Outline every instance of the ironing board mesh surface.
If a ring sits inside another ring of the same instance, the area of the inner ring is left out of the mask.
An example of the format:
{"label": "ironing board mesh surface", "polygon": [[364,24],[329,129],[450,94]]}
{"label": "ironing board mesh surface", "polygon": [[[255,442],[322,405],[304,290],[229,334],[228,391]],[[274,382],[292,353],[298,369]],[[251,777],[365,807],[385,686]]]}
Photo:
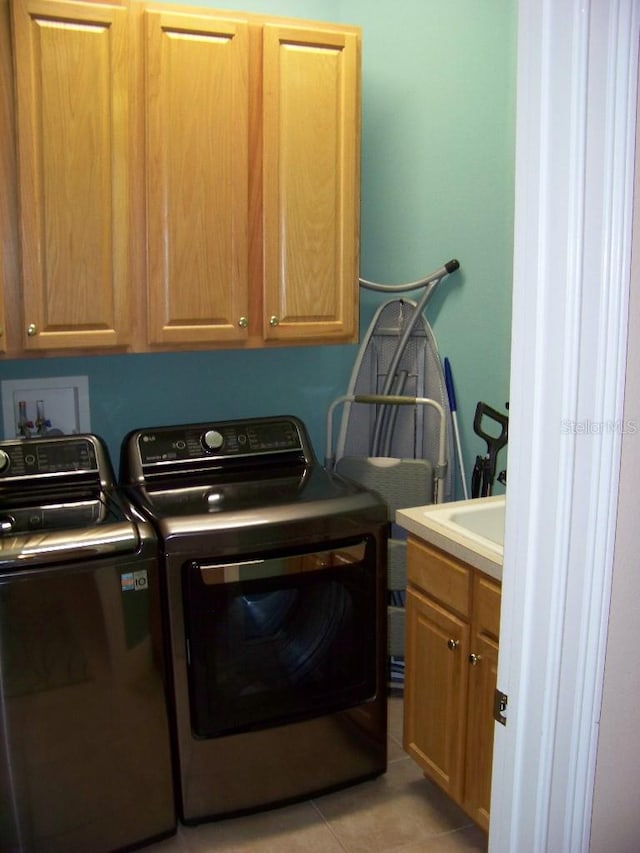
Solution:
{"label": "ironing board mesh surface", "polygon": [[[436,341],[429,325],[423,317],[415,324],[403,350],[389,392],[384,392],[390,365],[397,348],[399,337],[412,316],[415,304],[408,300],[396,299],[382,306],[360,354],[348,391],[352,395],[386,393],[433,399],[444,408],[447,431],[447,453],[448,465],[444,485],[444,500],[450,500],[453,492],[454,460],[450,408]],[[346,456],[386,456],[398,458],[427,460],[434,465],[437,461],[440,419],[436,410],[429,406],[380,406],[346,403],[336,449],[336,459]],[[380,439],[378,446],[373,445],[377,428]],[[382,427],[376,427],[377,418],[382,418]],[[416,504],[403,503],[404,507]]]}
{"label": "ironing board mesh surface", "polygon": [[429,461],[422,459],[404,459],[384,457],[366,457],[344,456],[336,464],[336,471],[370,489],[377,491],[386,501],[389,511],[389,520],[394,521],[396,509],[432,503],[433,497],[433,466]]}

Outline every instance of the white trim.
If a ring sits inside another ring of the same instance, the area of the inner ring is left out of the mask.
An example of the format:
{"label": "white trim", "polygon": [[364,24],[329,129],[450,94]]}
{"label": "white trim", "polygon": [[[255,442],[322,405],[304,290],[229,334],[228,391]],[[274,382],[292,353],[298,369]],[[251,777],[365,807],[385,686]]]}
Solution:
{"label": "white trim", "polygon": [[635,107],[640,0],[519,0],[518,85],[514,283],[510,409],[509,481],[505,538],[505,563],[498,685],[509,695],[508,726],[496,725],[490,842],[490,851],[587,851],[615,528],[622,413],[630,261]]}

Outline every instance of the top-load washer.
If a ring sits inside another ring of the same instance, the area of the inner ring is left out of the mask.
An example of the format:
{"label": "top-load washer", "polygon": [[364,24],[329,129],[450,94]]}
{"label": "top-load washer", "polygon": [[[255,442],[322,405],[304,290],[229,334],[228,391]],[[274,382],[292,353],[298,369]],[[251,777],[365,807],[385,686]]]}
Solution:
{"label": "top-load washer", "polygon": [[176,823],[161,634],[157,541],[152,527],[121,499],[105,446],[95,435],[79,435],[0,442],[0,850],[8,852],[100,853],[137,845],[175,833]]}
{"label": "top-load washer", "polygon": [[386,770],[386,579],[387,509],[379,496],[327,472],[316,461],[303,423],[295,417],[284,416],[141,429],[128,434],[122,445],[120,482],[129,498],[154,525],[160,545],[168,650],[173,686],[173,731],[180,819],[188,823],[242,813],[318,794],[381,774]]}

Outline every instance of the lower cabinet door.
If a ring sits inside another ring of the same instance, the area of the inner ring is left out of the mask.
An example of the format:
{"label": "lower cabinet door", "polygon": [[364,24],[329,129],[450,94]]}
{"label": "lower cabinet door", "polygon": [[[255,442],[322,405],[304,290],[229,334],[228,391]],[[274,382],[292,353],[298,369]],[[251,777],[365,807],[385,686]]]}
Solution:
{"label": "lower cabinet door", "polygon": [[488,831],[491,793],[491,776],[494,733],[493,702],[497,679],[498,645],[493,639],[475,635],[473,643],[476,660],[469,667],[469,702],[467,724],[465,775],[465,787],[463,805],[468,814],[483,828]]}
{"label": "lower cabinet door", "polygon": [[453,614],[427,599],[412,589],[408,589],[406,603],[404,749],[445,792],[460,802],[463,794],[465,720],[467,704],[469,638],[470,630],[468,625]]}

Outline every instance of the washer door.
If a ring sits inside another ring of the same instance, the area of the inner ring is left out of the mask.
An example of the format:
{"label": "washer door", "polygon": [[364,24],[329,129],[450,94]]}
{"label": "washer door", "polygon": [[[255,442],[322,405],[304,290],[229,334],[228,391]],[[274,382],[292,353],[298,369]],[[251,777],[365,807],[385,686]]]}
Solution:
{"label": "washer door", "polygon": [[376,693],[376,581],[375,544],[372,538],[334,544],[316,551],[273,553],[258,557],[248,555],[231,564],[227,562],[191,563],[183,567],[183,587],[188,654],[188,673],[192,730],[195,737],[206,738],[291,722],[353,706],[371,699]]}

